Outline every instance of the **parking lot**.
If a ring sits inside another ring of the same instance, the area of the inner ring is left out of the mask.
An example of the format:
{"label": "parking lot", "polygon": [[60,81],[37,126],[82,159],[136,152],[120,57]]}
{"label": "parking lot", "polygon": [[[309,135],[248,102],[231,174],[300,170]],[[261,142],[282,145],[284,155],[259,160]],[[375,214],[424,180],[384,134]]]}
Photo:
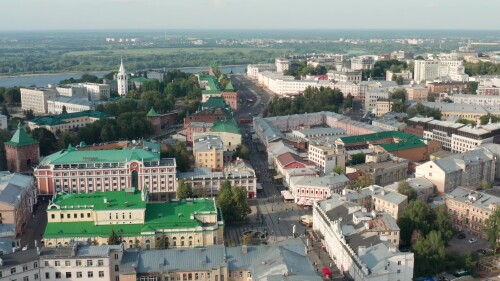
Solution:
{"label": "parking lot", "polygon": [[[449,242],[449,246],[445,249],[449,253],[457,253],[464,254],[472,252],[476,252],[479,250],[483,249],[485,250],[489,248],[489,242],[484,239],[470,234],[465,231],[465,238],[461,239],[458,239],[456,234]],[[468,243],[471,238],[477,239],[477,242],[473,243]]]}

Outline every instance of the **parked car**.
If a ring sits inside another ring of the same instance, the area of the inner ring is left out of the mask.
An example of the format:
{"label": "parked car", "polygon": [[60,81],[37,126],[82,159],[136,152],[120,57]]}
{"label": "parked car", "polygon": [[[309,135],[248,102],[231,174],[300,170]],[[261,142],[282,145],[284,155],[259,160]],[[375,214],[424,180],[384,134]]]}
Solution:
{"label": "parked car", "polygon": [[463,239],[467,236],[464,235],[466,234],[462,232],[457,234],[457,239]]}
{"label": "parked car", "polygon": [[478,240],[476,238],[472,238],[468,240],[468,243],[471,244],[476,243]]}
{"label": "parked car", "polygon": [[477,252],[479,255],[485,255],[486,254],[486,250],[484,249],[478,249]]}

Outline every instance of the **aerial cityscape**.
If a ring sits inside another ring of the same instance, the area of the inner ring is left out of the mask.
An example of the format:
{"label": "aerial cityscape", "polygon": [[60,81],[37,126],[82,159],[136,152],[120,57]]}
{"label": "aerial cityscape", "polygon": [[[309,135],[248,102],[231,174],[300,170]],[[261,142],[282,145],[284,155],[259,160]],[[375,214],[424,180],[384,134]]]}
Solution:
{"label": "aerial cityscape", "polygon": [[480,0],[476,6],[464,1],[422,1],[418,7],[394,1],[347,3],[320,0],[304,3],[223,0],[205,1],[112,0],[77,2],[21,0],[5,3],[5,16],[0,19],[0,281],[69,280],[124,281],[313,281],[500,280],[500,25],[497,19],[500,3]]}

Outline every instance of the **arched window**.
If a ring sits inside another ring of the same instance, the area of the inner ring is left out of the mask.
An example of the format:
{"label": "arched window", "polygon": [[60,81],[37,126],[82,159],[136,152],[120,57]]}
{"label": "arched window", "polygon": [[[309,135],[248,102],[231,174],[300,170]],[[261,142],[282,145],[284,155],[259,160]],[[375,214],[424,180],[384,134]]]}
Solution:
{"label": "arched window", "polygon": [[146,245],[146,250],[150,250],[151,248],[151,242],[149,239],[145,241],[147,242],[145,243]]}
{"label": "arched window", "polygon": [[191,236],[189,236],[188,241],[190,247],[193,246],[193,237]]}

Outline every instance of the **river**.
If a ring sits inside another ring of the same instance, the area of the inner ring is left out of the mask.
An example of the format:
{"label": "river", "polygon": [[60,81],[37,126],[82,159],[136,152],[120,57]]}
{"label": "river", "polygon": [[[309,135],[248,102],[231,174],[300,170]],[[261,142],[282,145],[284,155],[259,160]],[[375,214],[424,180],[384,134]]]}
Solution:
{"label": "river", "polygon": [[[47,74],[28,75],[14,76],[8,76],[0,77],[0,87],[12,87],[17,86],[22,87],[26,87],[34,85],[38,87],[46,86],[49,84],[56,84],[63,80],[68,79],[72,77],[76,79],[81,77],[85,73],[91,74],[100,77],[109,72],[82,72],[78,73],[69,73]],[[246,65],[236,65],[234,66],[221,66],[220,69],[223,73],[230,73],[231,71],[234,73],[244,73]],[[182,68],[169,68],[165,70],[169,70],[178,69],[187,73],[194,73],[202,71],[207,71],[210,67],[186,67]]]}

